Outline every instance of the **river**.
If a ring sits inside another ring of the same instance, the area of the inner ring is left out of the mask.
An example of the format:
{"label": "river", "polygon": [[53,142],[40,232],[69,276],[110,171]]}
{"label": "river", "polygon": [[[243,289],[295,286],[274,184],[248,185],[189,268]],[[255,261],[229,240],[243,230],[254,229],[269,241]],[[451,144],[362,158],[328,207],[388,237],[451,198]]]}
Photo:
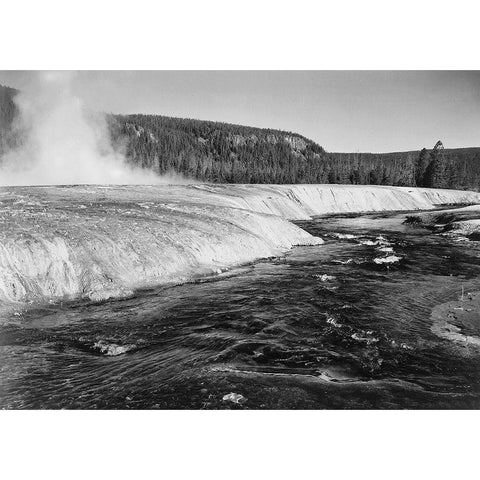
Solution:
{"label": "river", "polygon": [[0,327],[0,408],[137,409],[315,409],[480,408],[480,355],[435,335],[430,316],[433,306],[458,297],[463,291],[480,290],[480,242],[459,242],[454,237],[443,237],[417,227],[403,224],[405,213],[357,215],[335,215],[294,223],[325,240],[325,245],[294,248],[283,257],[264,260],[192,283],[141,291],[130,298],[100,302],[81,301],[52,304],[17,315]]}

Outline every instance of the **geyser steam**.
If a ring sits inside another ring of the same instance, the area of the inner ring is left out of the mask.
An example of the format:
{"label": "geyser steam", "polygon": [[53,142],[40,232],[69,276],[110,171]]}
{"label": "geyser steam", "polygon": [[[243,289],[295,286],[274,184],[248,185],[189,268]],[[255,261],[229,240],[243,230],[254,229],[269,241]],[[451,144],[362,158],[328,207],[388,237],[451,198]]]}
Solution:
{"label": "geyser steam", "polygon": [[6,154],[0,161],[0,185],[90,184],[135,184],[172,183],[172,179],[162,178],[148,171],[133,167],[127,164],[123,155],[112,147],[106,121],[104,115],[87,112],[81,100],[74,94],[72,85],[75,74],[71,72],[37,72],[30,86],[14,98],[20,113],[15,125],[15,130],[25,136],[19,148]]}

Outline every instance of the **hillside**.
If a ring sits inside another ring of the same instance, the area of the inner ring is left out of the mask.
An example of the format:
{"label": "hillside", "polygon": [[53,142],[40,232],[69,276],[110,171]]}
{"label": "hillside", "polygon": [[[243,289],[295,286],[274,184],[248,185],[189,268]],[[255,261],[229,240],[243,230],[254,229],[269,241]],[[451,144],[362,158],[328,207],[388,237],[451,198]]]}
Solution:
{"label": "hillside", "polygon": [[[468,189],[478,190],[480,186],[480,148],[444,149],[440,141],[434,149],[392,153],[328,153],[318,144],[296,133],[270,129],[263,129],[217,122],[175,118],[156,115],[117,115],[111,114],[107,116],[113,143],[123,147],[128,161],[159,174],[174,171],[205,182],[226,183],[321,183],[370,184]],[[12,138],[11,127],[15,112],[15,106],[12,99],[16,90],[0,86],[0,154],[19,139]]]}
{"label": "hillside", "polygon": [[148,115],[136,115],[120,116],[109,117],[114,139],[128,138],[126,153],[129,160],[146,168],[151,168],[160,174],[170,170],[181,172],[190,177],[205,181],[228,183],[285,183],[318,182],[321,178],[320,167],[325,156],[323,148],[306,138],[294,133],[267,129],[262,129],[216,122]]}

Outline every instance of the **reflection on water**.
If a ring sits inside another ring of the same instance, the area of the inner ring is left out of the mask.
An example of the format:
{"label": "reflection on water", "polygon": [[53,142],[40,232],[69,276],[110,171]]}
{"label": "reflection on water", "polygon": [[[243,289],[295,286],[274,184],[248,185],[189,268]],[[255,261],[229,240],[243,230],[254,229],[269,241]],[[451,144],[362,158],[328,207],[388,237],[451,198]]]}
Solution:
{"label": "reflection on water", "polygon": [[333,217],[303,222],[298,225],[326,240],[325,246],[296,248],[284,257],[257,263],[203,282],[138,293],[134,298],[98,303],[80,302],[51,306],[15,317],[0,330],[0,406],[4,408],[437,408],[478,408],[480,404],[480,353],[465,350],[431,332],[430,312],[433,306],[459,296],[461,289],[480,290],[480,247],[478,242],[461,243],[401,224],[404,215]]}

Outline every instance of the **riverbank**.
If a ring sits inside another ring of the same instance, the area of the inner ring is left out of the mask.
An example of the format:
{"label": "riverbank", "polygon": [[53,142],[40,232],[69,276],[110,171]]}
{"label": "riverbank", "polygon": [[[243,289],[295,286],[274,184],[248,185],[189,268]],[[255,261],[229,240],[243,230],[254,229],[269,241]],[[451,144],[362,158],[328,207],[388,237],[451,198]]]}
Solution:
{"label": "riverbank", "polygon": [[480,205],[471,205],[453,209],[447,209],[435,212],[425,212],[410,215],[407,219],[407,223],[410,223],[427,228],[435,232],[445,234],[452,234],[469,238],[477,241],[480,237]]}
{"label": "riverbank", "polygon": [[182,283],[238,265],[284,253],[295,245],[320,245],[322,241],[288,221],[308,219],[315,215],[348,212],[377,212],[431,209],[438,205],[480,202],[480,194],[476,192],[379,186],[321,185],[237,185],[195,184],[191,185],[128,186],[79,186],[15,187],[0,188],[0,303],[26,304],[77,298],[101,300],[129,295],[136,289],[168,284]]}
{"label": "riverbank", "polygon": [[480,292],[463,292],[457,300],[446,302],[435,307],[432,311],[431,318],[433,322],[431,329],[434,334],[440,337],[453,342],[458,346],[470,351],[479,353],[480,349]]}

